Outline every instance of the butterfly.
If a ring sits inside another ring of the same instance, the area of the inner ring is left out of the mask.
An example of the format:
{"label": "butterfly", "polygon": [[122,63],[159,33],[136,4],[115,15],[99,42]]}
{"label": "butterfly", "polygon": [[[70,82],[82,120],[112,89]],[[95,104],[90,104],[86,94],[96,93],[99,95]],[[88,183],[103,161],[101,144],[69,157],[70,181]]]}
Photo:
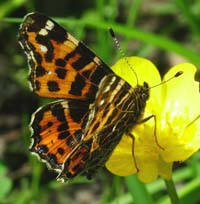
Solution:
{"label": "butterfly", "polygon": [[53,20],[42,14],[37,12],[26,15],[19,29],[18,40],[27,57],[30,70],[29,79],[33,92],[39,96],[50,98],[57,98],[58,100],[40,107],[32,116],[30,126],[32,130],[32,142],[30,146],[30,151],[35,154],[52,169],[58,172],[58,179],[67,180],[79,175],[83,175],[90,179],[100,167],[102,167],[109,158],[113,150],[119,142],[123,134],[128,132],[138,121],[142,117],[146,103],[149,97],[149,88],[146,82],[142,85],[138,85],[131,87],[127,82],[117,75],[97,56],[81,42]]}

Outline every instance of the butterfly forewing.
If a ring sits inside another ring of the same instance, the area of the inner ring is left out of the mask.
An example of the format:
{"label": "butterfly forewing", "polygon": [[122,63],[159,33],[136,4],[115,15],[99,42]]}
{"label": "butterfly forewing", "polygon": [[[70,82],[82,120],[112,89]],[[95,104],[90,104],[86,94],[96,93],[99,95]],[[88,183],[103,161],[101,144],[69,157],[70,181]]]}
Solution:
{"label": "butterfly forewing", "polygon": [[63,28],[51,19],[42,14],[36,13],[31,13],[26,16],[19,30],[19,42],[27,56],[30,69],[29,79],[34,92],[40,96],[52,98],[59,98],[64,99],[46,105],[38,109],[32,116],[31,125],[33,132],[30,150],[36,154],[53,169],[59,172],[58,178],[63,179],[68,179],[80,174],[84,175],[90,178],[97,169],[105,164],[115,147],[119,142],[123,134],[130,130],[137,122],[142,115],[147,100],[149,95],[148,86],[146,83],[142,86],[138,85],[134,88],[118,76],[100,59],[83,44],[76,39]]}
{"label": "butterfly forewing", "polygon": [[83,100],[91,100],[93,101],[101,79],[106,75],[113,72],[91,51],[82,43],[76,39],[63,28],[49,18],[39,13],[31,13],[26,16],[23,23],[21,25],[19,31],[19,41],[27,56],[30,69],[30,73],[29,78],[34,92],[40,96],[54,98],[69,98]]}

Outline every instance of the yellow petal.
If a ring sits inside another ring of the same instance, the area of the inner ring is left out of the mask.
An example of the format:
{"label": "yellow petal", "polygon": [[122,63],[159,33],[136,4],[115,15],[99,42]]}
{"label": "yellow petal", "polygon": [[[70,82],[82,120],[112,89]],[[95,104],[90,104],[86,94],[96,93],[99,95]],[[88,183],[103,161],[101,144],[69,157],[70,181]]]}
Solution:
{"label": "yellow petal", "polygon": [[136,167],[135,168],[132,152],[132,138],[124,134],[120,142],[117,147],[118,148],[115,148],[112,154],[112,155],[106,163],[106,168],[111,172],[116,175],[122,176],[126,176],[131,175],[137,172]]}
{"label": "yellow petal", "polygon": [[160,155],[161,150],[162,151],[158,145],[155,141],[155,137],[154,132],[152,126],[147,125],[149,124],[143,123],[145,124],[139,125],[135,128],[133,132],[138,132],[136,133],[141,135],[138,138],[135,142],[134,154],[136,158],[137,165],[139,169],[138,175],[139,179],[145,183],[148,183],[153,181],[157,179],[158,176],[161,176],[166,179],[170,179],[172,175],[172,163],[168,163],[164,161]]}
{"label": "yellow petal", "polygon": [[159,174],[158,169],[159,153],[159,149],[155,142],[154,132],[151,126],[148,126],[147,123],[142,123],[144,124],[138,125],[133,129],[132,134],[136,137],[134,149],[134,153],[136,160],[137,166],[139,170],[138,174],[138,178],[142,181],[146,183],[154,181],[158,176]]}
{"label": "yellow petal", "polygon": [[175,75],[179,71],[183,71],[183,74],[177,78],[173,79],[167,83],[162,86],[163,99],[162,118],[166,122],[161,121],[163,127],[162,134],[159,138],[163,141],[165,148],[162,153],[163,159],[167,162],[180,161],[184,161],[200,148],[200,119],[195,120],[200,114],[200,100],[199,85],[194,79],[194,75],[196,71],[196,67],[193,65],[188,63],[184,63],[173,67],[165,76],[165,80]]}
{"label": "yellow petal", "polygon": [[[183,63],[185,64],[180,64],[175,66],[169,70],[166,75],[165,74],[164,80],[168,79],[173,76],[179,71],[183,71],[183,74],[167,83],[163,84],[162,88],[163,98],[163,112],[168,112],[170,108],[170,111],[174,111],[173,115],[176,114],[184,114],[187,110],[187,114],[189,114],[190,118],[191,119],[197,117],[200,113],[200,98],[199,87],[199,83],[194,80],[194,76],[196,71],[197,70],[195,66],[189,63]],[[185,107],[189,107],[186,111]]]}
{"label": "yellow petal", "polygon": [[163,158],[166,162],[183,161],[187,159],[194,153],[199,149],[200,145],[200,136],[199,132],[197,135],[196,130],[196,124],[194,123],[187,127],[188,128],[182,127],[183,131],[180,130],[180,133],[178,134],[173,133],[168,135],[168,142],[166,146],[166,147],[162,153],[162,156]]}

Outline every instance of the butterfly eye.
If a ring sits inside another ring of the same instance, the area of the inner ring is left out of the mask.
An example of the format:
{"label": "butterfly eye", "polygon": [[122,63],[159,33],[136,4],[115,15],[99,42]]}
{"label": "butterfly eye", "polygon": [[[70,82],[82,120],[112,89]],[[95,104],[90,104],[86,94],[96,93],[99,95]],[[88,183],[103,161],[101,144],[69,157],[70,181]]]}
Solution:
{"label": "butterfly eye", "polygon": [[147,100],[149,96],[148,94],[144,93],[142,93],[141,98],[142,96],[142,100]]}

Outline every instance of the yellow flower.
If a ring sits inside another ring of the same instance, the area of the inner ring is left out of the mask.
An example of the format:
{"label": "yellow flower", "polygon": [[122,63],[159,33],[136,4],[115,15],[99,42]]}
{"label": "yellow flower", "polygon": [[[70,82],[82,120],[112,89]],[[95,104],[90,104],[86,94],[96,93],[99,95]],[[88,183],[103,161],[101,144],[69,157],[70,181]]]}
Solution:
{"label": "yellow flower", "polygon": [[[140,85],[145,81],[150,85],[150,97],[145,108],[144,119],[153,114],[156,116],[155,121],[153,118],[143,123],[135,125],[131,133],[135,136],[134,149],[133,146],[133,140],[129,136],[124,134],[120,142],[113,152],[106,164],[107,169],[114,174],[121,176],[126,176],[138,173],[139,179],[144,182],[153,182],[159,175],[165,179],[170,179],[172,175],[172,166],[174,161],[184,161],[200,148],[200,101],[199,84],[194,80],[194,76],[197,69],[194,65],[187,63],[180,64],[171,68],[164,77],[164,81],[172,77],[179,71],[183,71],[182,75],[158,86],[152,87],[161,83],[161,79],[158,71],[152,63],[146,59],[135,57],[128,58],[129,63],[133,68],[137,74]],[[134,87],[136,84],[136,78],[125,60],[121,58],[112,68],[115,72],[117,74],[123,78]],[[137,167],[135,165],[134,160],[135,159]]]}

